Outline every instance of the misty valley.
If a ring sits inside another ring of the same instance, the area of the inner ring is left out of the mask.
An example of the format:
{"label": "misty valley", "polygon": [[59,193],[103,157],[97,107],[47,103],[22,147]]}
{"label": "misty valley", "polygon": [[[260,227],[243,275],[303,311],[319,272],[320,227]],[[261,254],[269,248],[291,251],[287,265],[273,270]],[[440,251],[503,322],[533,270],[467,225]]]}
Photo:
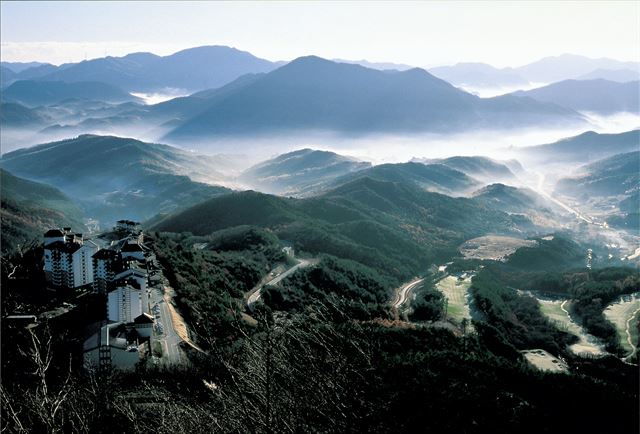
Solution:
{"label": "misty valley", "polygon": [[9,432],[414,432],[465,433],[638,432],[640,313],[640,63],[571,55],[551,56],[517,68],[498,68],[479,62],[421,69],[409,65],[304,56],[288,61],[270,61],[227,46],[201,46],[162,56],[141,52],[62,64],[1,62],[0,156],[2,281],[2,423]]}

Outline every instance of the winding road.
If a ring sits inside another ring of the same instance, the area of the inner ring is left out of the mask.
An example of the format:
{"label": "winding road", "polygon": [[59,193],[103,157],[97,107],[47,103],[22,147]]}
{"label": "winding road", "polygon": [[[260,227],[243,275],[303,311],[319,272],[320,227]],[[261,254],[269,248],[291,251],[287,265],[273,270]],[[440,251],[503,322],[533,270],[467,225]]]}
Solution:
{"label": "winding road", "polygon": [[640,310],[640,306],[639,308],[635,310],[631,316],[627,319],[626,324],[626,330],[625,330],[627,338],[627,342],[628,342],[632,349],[632,351],[630,354],[623,358],[623,362],[630,358],[634,356],[637,351],[637,347],[636,346],[633,342],[631,335],[630,330],[631,323]]}
{"label": "winding road", "polygon": [[392,309],[395,311],[395,316],[398,317],[399,315],[399,308],[407,302],[411,291],[424,282],[424,278],[417,278],[409,282],[394,290],[394,298],[391,304]]}

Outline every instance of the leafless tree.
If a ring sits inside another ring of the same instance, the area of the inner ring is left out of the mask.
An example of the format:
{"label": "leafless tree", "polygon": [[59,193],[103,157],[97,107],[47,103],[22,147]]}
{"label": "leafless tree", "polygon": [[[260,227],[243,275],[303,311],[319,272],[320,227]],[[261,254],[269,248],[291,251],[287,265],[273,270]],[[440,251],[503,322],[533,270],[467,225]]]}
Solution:
{"label": "leafless tree", "polygon": [[354,385],[360,383],[371,366],[369,350],[358,334],[358,324],[350,323],[348,336],[326,317],[326,310],[319,309],[304,316],[263,316],[260,321],[260,331],[251,335],[241,330],[243,341],[242,348],[232,357],[221,356],[220,359],[228,374],[228,379],[217,391],[217,400],[223,404],[221,425],[228,431],[271,433],[276,432],[348,432],[358,418],[366,417],[368,410],[361,405],[365,400],[359,399],[358,390]]}
{"label": "leafless tree", "polygon": [[81,385],[73,378],[71,368],[71,358],[62,379],[52,379],[51,367],[54,359],[52,334],[45,326],[40,334],[33,330],[29,330],[30,346],[20,353],[28,365],[24,367],[30,375],[28,384],[14,384],[10,392],[4,384],[0,388],[0,395],[4,423],[2,429],[11,432],[25,432],[44,431],[49,433],[68,432],[87,432],[90,426],[90,421],[96,410],[94,404],[97,388],[95,381],[89,381]]}

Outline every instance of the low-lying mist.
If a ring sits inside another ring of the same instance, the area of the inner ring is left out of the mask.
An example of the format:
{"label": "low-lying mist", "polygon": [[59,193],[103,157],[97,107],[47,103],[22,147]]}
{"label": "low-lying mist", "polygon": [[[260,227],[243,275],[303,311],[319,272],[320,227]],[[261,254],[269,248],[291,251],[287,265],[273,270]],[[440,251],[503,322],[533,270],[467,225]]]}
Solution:
{"label": "low-lying mist", "polygon": [[175,98],[187,96],[192,93],[184,89],[169,88],[165,88],[160,91],[150,93],[142,92],[130,92],[130,94],[134,96],[142,99],[146,105],[151,105],[156,104],[170,100]]}
{"label": "low-lying mist", "polygon": [[277,135],[272,134],[248,137],[222,137],[198,141],[165,142],[161,139],[171,127],[145,124],[127,125],[116,125],[106,128],[82,128],[71,127],[50,132],[36,131],[29,128],[3,128],[0,132],[1,152],[6,153],[16,149],[87,134],[111,135],[135,138],[146,142],[165,143],[198,153],[213,155],[220,154],[241,155],[246,167],[276,155],[302,148],[309,148],[332,151],[376,164],[405,162],[415,158],[442,158],[459,155],[468,156],[484,156],[501,160],[518,158],[518,148],[553,142],[591,130],[601,133],[619,133],[640,127],[640,113],[619,113],[607,116],[585,113],[592,127],[569,126],[562,128],[533,128],[467,131],[446,133],[402,134],[343,135],[324,132],[301,132]]}
{"label": "low-lying mist", "polygon": [[591,127],[569,126],[562,128],[533,128],[467,131],[463,132],[413,134],[409,135],[393,134],[380,134],[361,136],[351,136],[319,132],[310,132],[238,138],[219,138],[206,141],[189,143],[169,143],[174,145],[209,154],[243,152],[257,161],[302,148],[310,148],[335,152],[377,164],[405,162],[415,158],[443,158],[460,155],[471,156],[483,156],[504,160],[518,157],[518,148],[550,143],[591,130],[600,133],[620,133],[640,127],[640,113],[619,113],[608,116],[590,114],[585,114],[591,123]]}

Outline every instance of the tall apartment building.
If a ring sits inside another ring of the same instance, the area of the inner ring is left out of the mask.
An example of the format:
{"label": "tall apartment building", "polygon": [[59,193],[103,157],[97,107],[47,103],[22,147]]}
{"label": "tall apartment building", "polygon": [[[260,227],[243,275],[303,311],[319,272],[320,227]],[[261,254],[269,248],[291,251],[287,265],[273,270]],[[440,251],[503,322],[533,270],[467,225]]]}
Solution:
{"label": "tall apartment building", "polygon": [[115,290],[108,293],[108,317],[109,321],[128,323],[134,322],[135,318],[148,311],[148,298],[147,291],[139,286],[135,280],[131,279],[124,281],[120,281]]}
{"label": "tall apartment building", "polygon": [[92,258],[93,264],[93,275],[94,279],[93,286],[95,292],[105,294],[115,288],[114,283],[117,274],[121,272],[123,267],[121,254],[117,250],[102,249],[95,253]]}
{"label": "tall apartment building", "polygon": [[55,287],[75,288],[85,286],[93,283],[93,262],[92,257],[98,249],[97,245],[89,240],[84,240],[82,234],[71,232],[71,228],[49,230],[44,236],[44,269],[47,281]]}

